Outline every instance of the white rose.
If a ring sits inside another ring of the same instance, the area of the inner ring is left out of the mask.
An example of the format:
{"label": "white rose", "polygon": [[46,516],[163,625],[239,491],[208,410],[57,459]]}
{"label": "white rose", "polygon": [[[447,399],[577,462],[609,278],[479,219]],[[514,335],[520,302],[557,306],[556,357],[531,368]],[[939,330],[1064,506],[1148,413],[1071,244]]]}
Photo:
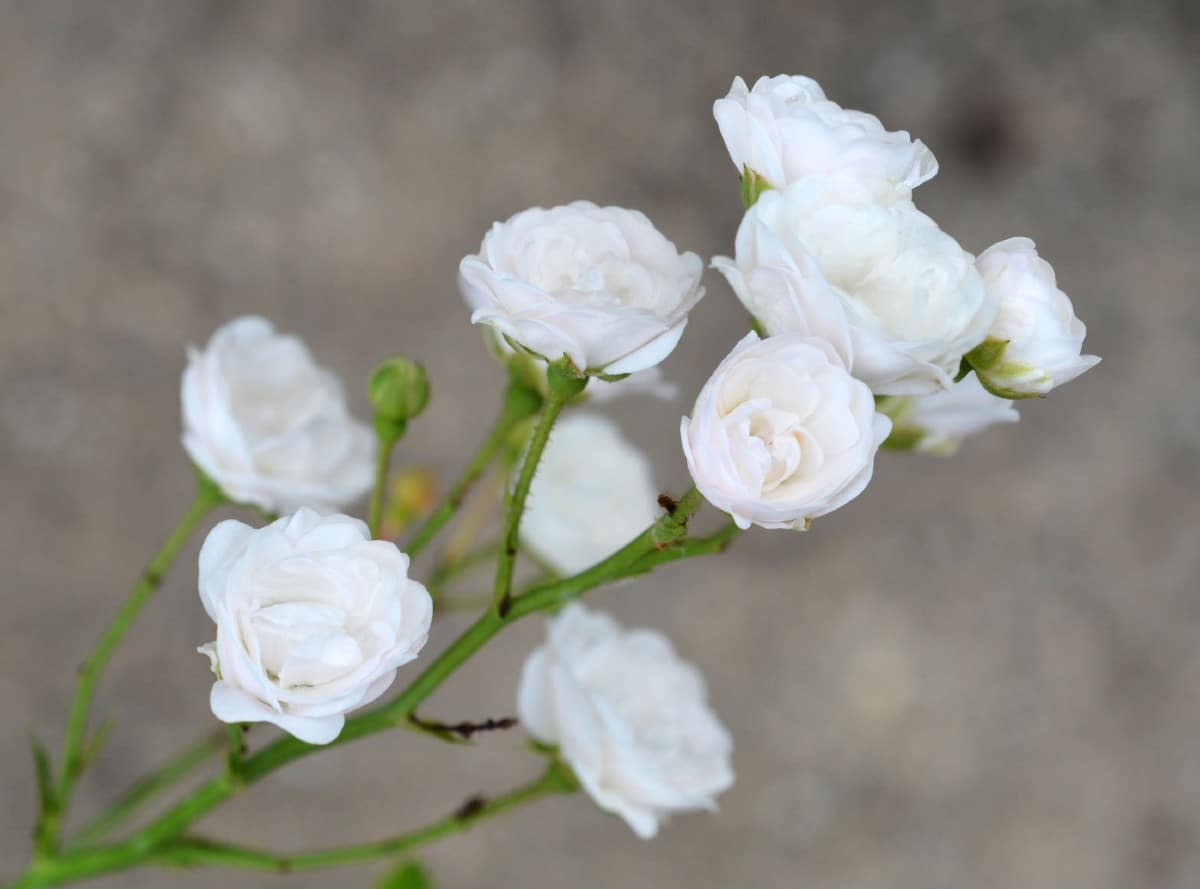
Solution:
{"label": "white rose", "polygon": [[817,82],[805,76],[761,77],[749,91],[741,77],[735,78],[728,96],[715,102],[713,112],[730,157],[740,173],[747,166],[774,187],[783,187],[810,173],[847,172],[867,182],[884,183],[906,192],[933,177],[939,168],[935,157],[922,142],[912,140],[906,131],[887,131],[875,115],[844,108],[827,98]]}
{"label": "white rose", "polygon": [[528,504],[520,529],[522,545],[560,574],[573,575],[604,559],[646,529],[657,517],[657,490],[648,458],[623,437],[618,425],[606,417],[589,413],[570,413],[556,424],[533,479]]}
{"label": "white rose", "polygon": [[304,343],[295,337],[277,333],[269,322],[259,317],[243,317],[219,327],[203,350],[189,350],[188,366],[182,378],[183,445],[191,458],[235,502],[254,504],[270,512],[288,512],[305,505],[329,511],[353,501],[367,491],[372,483],[375,440],[369,428],[349,416],[340,382],[330,372],[316,364]]}
{"label": "white rose", "polygon": [[988,333],[989,339],[1008,343],[993,365],[975,368],[983,382],[997,394],[1012,397],[1042,395],[1082,374],[1100,361],[1100,357],[1081,354],[1086,331],[1084,323],[1076,317],[1071,300],[1057,285],[1053,267],[1038,255],[1034,242],[1020,236],[995,244],[978,257],[977,266],[989,295],[1000,307]]}
{"label": "white rose", "polygon": [[341,733],[346,713],[377,698],[392,684],[398,667],[414,659],[425,644],[432,617],[432,601],[424,586],[408,578],[409,559],[389,541],[371,540],[365,523],[342,515],[323,516],[304,508],[259,530],[230,519],[219,524],[209,533],[199,556],[199,591],[205,610],[217,625],[217,639],[199,650],[209,656],[218,679],[211,689],[210,705],[217,718],[227,723],[270,722],[309,744],[327,744]]}
{"label": "white rose", "polygon": [[1020,416],[1011,401],[990,394],[973,375],[969,375],[949,389],[928,396],[887,398],[880,407],[893,421],[892,440],[896,439],[920,452],[938,455],[950,455],[956,452],[962,440],[996,424],[1017,422]]}
{"label": "white rose", "polygon": [[729,514],[743,530],[753,524],[768,528],[806,528],[809,520],[839,508],[860,494],[872,476],[875,453],[890,431],[891,421],[876,412],[871,390],[849,375],[835,350],[825,340],[789,333],[761,340],[752,332],[737,344],[701,390],[690,419],[681,420],[681,438],[688,466],[697,488],[710,503]]}
{"label": "white rose", "polygon": [[784,189],[765,192],[743,218],[736,238],[736,261],[717,256],[712,263],[728,280],[742,302],[768,333],[798,332],[821,337],[834,344],[855,375],[880,395],[926,394],[951,385],[963,355],[983,341],[995,311],[974,265],[973,257],[905,197],[881,200],[860,184],[842,177],[809,176]]}
{"label": "white rose", "polygon": [[531,208],[493,226],[483,240],[479,254],[465,257],[460,264],[459,288],[473,312],[472,323],[488,324],[529,351],[552,361],[566,356],[579,370],[623,374],[657,365],[674,349],[686,325],[688,313],[702,296],[702,262],[695,253],[681,253],[640,212],[582,201],[550,209]]}
{"label": "white rose", "polygon": [[532,652],[524,664],[516,699],[521,723],[536,739],[555,746],[599,808],[618,815],[644,840],[656,835],[660,822],[673,813],[700,809],[715,810],[715,796],[732,786],[732,739],[707,704],[704,680],[695,667],[681,659],[665,636],[650,630],[626,630],[609,617],[573,603],[548,624],[546,644]]}

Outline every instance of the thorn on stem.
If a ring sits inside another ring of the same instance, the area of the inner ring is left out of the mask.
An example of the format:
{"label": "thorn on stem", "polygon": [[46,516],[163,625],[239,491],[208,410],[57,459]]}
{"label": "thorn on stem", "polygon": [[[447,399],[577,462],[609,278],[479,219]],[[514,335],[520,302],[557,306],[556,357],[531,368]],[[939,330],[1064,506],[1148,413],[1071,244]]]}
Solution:
{"label": "thorn on stem", "polygon": [[474,734],[481,732],[511,729],[519,723],[516,717],[488,718],[479,722],[462,721],[457,723],[429,722],[413,716],[409,718],[417,725],[427,730],[431,731],[455,734],[465,740],[469,740]]}
{"label": "thorn on stem", "polygon": [[475,794],[467,799],[453,814],[453,818],[460,821],[467,820],[477,815],[483,810],[487,803],[486,798],[481,794]]}

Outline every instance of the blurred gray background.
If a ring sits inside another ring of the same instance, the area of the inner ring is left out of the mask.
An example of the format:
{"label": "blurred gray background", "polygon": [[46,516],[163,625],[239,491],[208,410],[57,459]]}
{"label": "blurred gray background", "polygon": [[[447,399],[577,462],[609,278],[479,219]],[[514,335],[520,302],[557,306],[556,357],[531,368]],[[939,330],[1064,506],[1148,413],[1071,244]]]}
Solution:
{"label": "blurred gray background", "polygon": [[[402,350],[428,363],[436,394],[400,453],[449,479],[484,429],[500,382],[454,289],[456,266],[492,222],[527,206],[582,198],[643,208],[677,244],[705,255],[730,251],[740,212],[738,184],[709,112],[735,74],[810,73],[842,104],[868,109],[927,141],[942,170],[916,197],[971,251],[1016,233],[1034,237],[1089,326],[1088,350],[1105,357],[1100,367],[949,460],[885,455],[866,494],[804,535],[760,531],[743,536],[727,558],[674,565],[660,575],[592,596],[626,622],[663,628],[707,673],[715,706],[736,734],[738,781],[716,815],[679,818],[648,844],[580,798],[549,800],[432,848],[426,857],[444,887],[806,887],[810,889],[1144,889],[1200,885],[1200,407],[1200,265],[1200,11],[1191,0],[1143,2],[645,2],[29,2],[0,4],[0,561],[6,574],[0,612],[0,878],[24,862],[34,802],[26,729],[59,743],[76,665],[186,503],[192,477],[179,445],[178,382],[185,350],[230,317],[255,311],[304,336],[344,378],[364,415],[363,381],[376,360]],[[208,820],[206,831],[283,850],[395,834],[535,773],[518,732],[484,738],[469,751],[403,732],[373,738],[295,765]],[[98,709],[120,719],[114,738],[80,791],[80,816],[209,725],[207,664],[193,649],[212,635],[195,593],[195,540],[109,670]],[[722,280],[710,273],[708,295],[664,370],[684,388],[680,404],[627,402],[613,410],[654,457],[665,490],[686,483],[676,424],[704,378],[744,329],[744,317]],[[508,714],[520,661],[542,634],[536,619],[518,626],[434,698],[429,715],[464,718]],[[106,887],[368,887],[379,866],[292,876],[152,871],[97,882]],[[457,616],[436,627],[431,653],[466,622]]]}

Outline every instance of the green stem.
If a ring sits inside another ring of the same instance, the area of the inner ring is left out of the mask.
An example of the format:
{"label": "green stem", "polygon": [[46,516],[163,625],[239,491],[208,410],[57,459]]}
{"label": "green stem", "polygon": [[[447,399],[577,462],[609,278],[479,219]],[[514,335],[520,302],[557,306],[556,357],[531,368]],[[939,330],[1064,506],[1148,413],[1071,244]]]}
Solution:
{"label": "green stem", "polygon": [[229,772],[236,775],[240,770],[245,751],[245,732],[249,726],[241,723],[233,723],[225,725],[228,745],[226,767]]}
{"label": "green stem", "polygon": [[494,422],[485,439],[447,495],[416,532],[403,550],[413,559],[434,539],[437,534],[454,516],[465,500],[471,488],[506,441],[513,427],[525,416],[511,409],[508,399],[505,408]]}
{"label": "green stem", "polygon": [[374,483],[368,511],[368,526],[370,534],[373,539],[378,536],[382,521],[387,494],[387,485],[391,455],[398,438],[391,436],[377,435],[377,450]]}
{"label": "green stem", "polygon": [[558,763],[554,763],[540,778],[492,800],[471,799],[455,813],[414,831],[386,840],[314,852],[283,856],[225,844],[200,838],[182,838],[166,847],[153,858],[156,862],[184,867],[219,865],[285,873],[399,855],[436,840],[465,830],[480,822],[552,793],[572,792],[575,786],[573,780]]}
{"label": "green stem", "polygon": [[81,668],[62,751],[58,806],[60,813],[65,811],[74,782],[81,770],[80,758],[92,699],[101,673],[129,628],[160,584],[164,575],[198,524],[213,507],[225,500],[214,482],[199,476],[195,497],[182,519],[150,562],[136,585]]}
{"label": "green stem", "polygon": [[569,399],[558,394],[552,386],[551,391],[544,402],[540,416],[528,443],[518,476],[507,499],[505,530],[498,558],[493,593],[492,605],[502,617],[510,605],[514,569],[519,540],[519,529],[530,487],[555,422]]}
{"label": "green stem", "polygon": [[169,788],[209,760],[214,754],[223,749],[226,743],[225,731],[218,731],[211,734],[188,748],[159,769],[143,778],[115,803],[86,825],[72,840],[71,846],[76,848],[91,845],[124,823],[161,792]]}

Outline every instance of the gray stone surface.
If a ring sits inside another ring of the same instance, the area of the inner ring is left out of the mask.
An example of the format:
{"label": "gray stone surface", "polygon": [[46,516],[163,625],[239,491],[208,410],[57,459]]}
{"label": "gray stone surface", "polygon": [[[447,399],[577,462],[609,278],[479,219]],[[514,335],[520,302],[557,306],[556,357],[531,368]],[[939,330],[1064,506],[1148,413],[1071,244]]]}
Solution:
{"label": "gray stone surface", "polygon": [[[753,532],[725,559],[684,565],[593,598],[629,622],[663,628],[709,675],[714,703],[736,733],[738,782],[716,815],[680,818],[649,844],[580,799],[555,799],[432,849],[426,857],[445,887],[741,886],[822,889],[1182,889],[1200,882],[1200,409],[1196,400],[1200,229],[1200,17],[1189,0],[1150,2],[632,2],[45,2],[0,4],[0,563],[6,567],[0,617],[0,875],[24,859],[33,805],[26,728],[58,742],[77,662],[184,504],[190,476],[178,444],[177,387],[185,348],[237,313],[260,312],[302,335],[359,391],[374,360],[403,349],[428,362],[436,397],[404,446],[403,458],[451,474],[484,426],[498,383],[454,290],[456,264],[492,222],[526,206],[583,197],[644,208],[677,243],[705,254],[729,251],[739,214],[737,183],[709,115],[734,73],[810,72],[837,98],[918,133],[938,153],[943,171],[917,197],[970,250],[1016,233],[1034,236],[1090,326],[1089,349],[1105,357],[1099,368],[949,461],[885,456],[866,495],[804,535]],[[518,734],[486,738],[468,752],[405,733],[371,739],[291,768],[208,821],[206,831],[282,849],[395,833],[532,773]],[[99,699],[120,727],[80,793],[84,813],[208,724],[208,665],[192,650],[212,632],[194,593],[194,543],[113,664]],[[541,630],[533,621],[515,629],[439,694],[430,712],[459,717],[509,712],[517,668]],[[691,394],[739,334],[744,320],[725,284],[710,274],[710,293],[666,369]],[[97,882],[107,887],[367,886],[377,867],[307,876],[148,872]],[[664,487],[684,483],[676,422],[685,406],[619,405],[631,435],[654,453]],[[432,652],[462,623],[457,617],[436,628]]]}

